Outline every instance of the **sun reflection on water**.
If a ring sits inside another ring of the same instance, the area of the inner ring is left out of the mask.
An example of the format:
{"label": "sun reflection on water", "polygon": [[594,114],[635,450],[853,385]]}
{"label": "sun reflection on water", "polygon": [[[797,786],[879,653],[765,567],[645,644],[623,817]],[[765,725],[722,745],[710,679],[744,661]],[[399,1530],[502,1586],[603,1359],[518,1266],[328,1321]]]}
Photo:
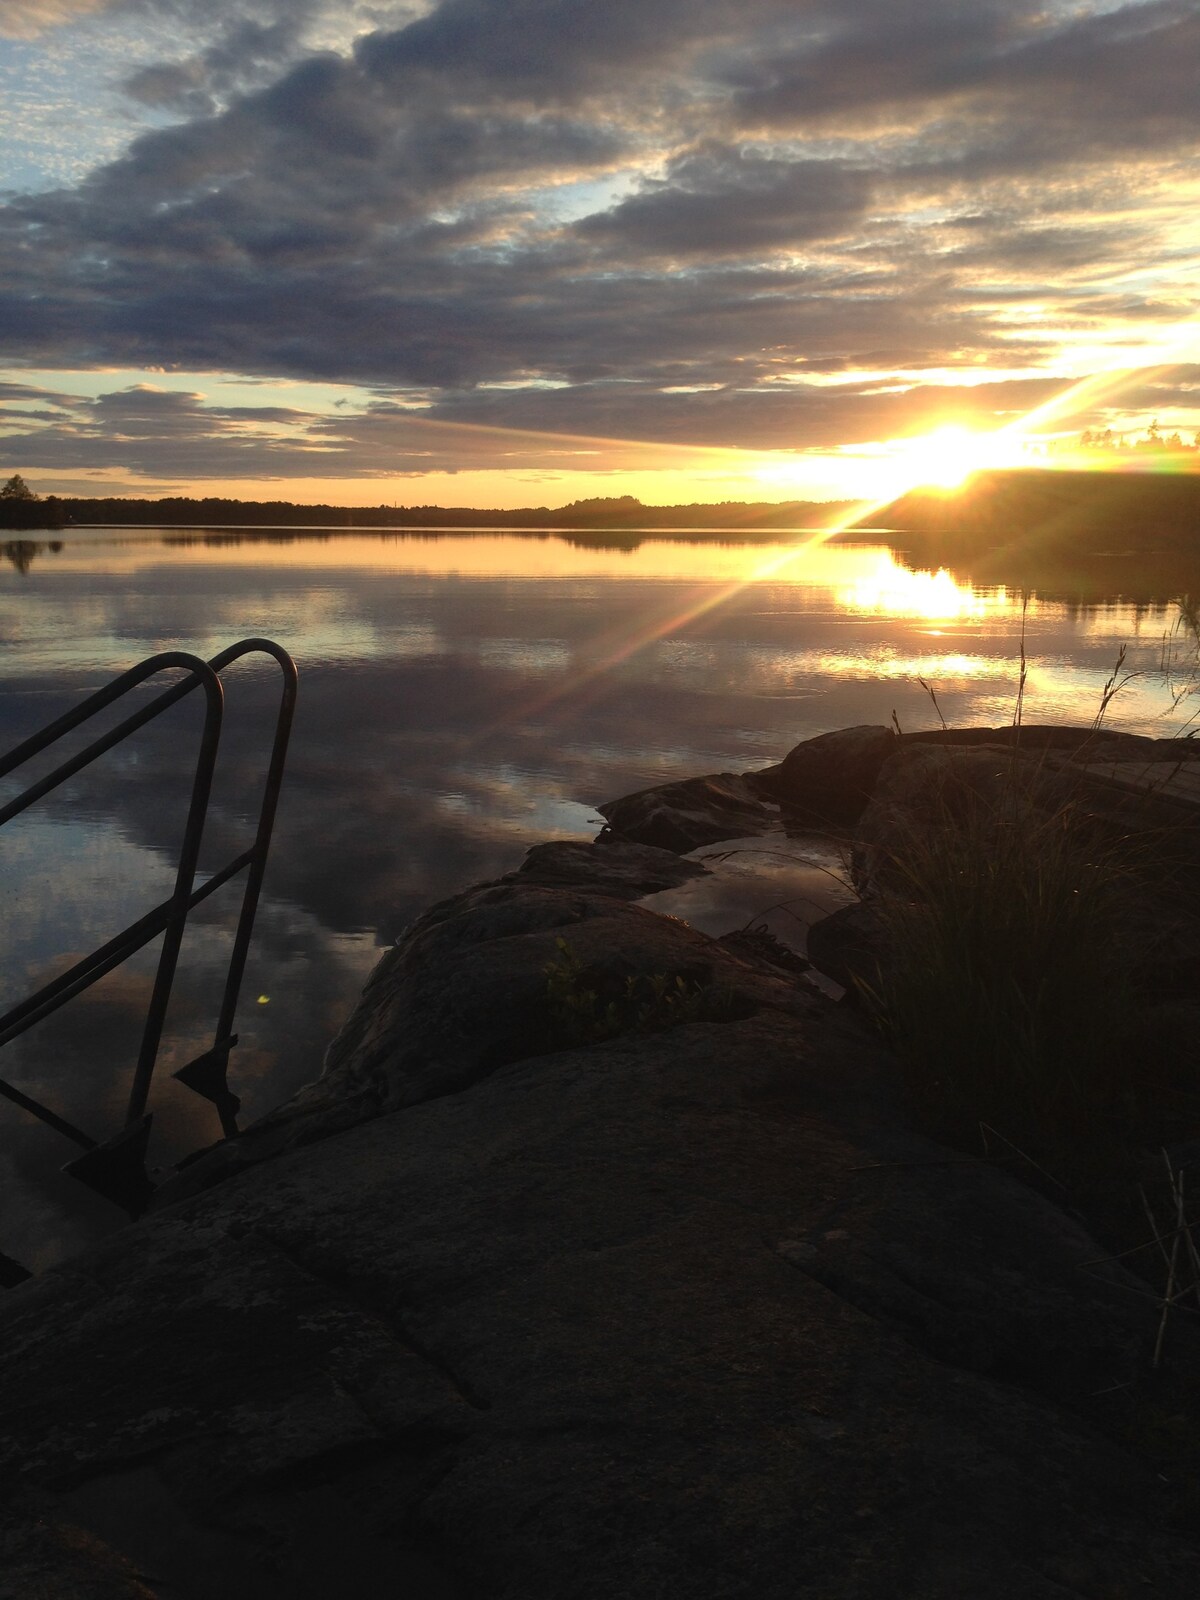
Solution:
{"label": "sun reflection on water", "polygon": [[930,621],[981,620],[1011,613],[1014,603],[1005,587],[975,589],[973,585],[956,580],[948,570],[912,570],[897,564],[888,550],[873,551],[870,565],[836,591],[837,604],[853,611],[882,614],[898,618],[915,618]]}

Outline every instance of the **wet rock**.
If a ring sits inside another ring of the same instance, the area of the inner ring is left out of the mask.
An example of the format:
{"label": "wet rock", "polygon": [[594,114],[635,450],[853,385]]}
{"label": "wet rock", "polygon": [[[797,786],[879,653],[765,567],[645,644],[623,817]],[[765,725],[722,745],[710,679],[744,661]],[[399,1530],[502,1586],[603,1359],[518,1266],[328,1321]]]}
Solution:
{"label": "wet rock", "polygon": [[520,881],[550,887],[575,887],[632,900],[679,886],[709,873],[701,863],[685,860],[672,851],[603,834],[593,842],[557,841],[531,847],[516,874],[510,874],[505,881]]}
{"label": "wet rock", "polygon": [[746,777],[725,773],[651,787],[597,807],[612,833],[622,839],[684,853],[705,844],[764,833],[778,821],[778,809],[764,801],[756,786]]}

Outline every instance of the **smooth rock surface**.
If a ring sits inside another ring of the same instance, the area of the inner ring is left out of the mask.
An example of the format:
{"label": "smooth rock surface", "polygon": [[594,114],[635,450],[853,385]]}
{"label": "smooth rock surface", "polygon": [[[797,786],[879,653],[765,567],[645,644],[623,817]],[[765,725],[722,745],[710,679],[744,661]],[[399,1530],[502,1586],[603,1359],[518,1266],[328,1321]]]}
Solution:
{"label": "smooth rock surface", "polygon": [[[1121,1442],[1131,1393],[1173,1414],[1200,1352],[1193,1328],[1172,1326],[1164,1372],[1146,1371],[1159,1316],[1153,1293],[1104,1254],[1078,1223],[1002,1169],[949,1152],[907,1128],[891,1062],[849,1015],[782,971],[608,895],[507,881],[434,907],[383,962],[332,1054],[315,1141],[283,1148],[0,1299],[1,1597],[407,1596],[415,1600],[893,1600],[1036,1600],[1200,1593],[1200,1547],[1176,1482],[1144,1445]],[[564,933],[590,971],[610,964],[708,974],[738,990],[739,1015],[544,1054],[545,960]],[[337,1130],[338,1096],[361,1120]]]}

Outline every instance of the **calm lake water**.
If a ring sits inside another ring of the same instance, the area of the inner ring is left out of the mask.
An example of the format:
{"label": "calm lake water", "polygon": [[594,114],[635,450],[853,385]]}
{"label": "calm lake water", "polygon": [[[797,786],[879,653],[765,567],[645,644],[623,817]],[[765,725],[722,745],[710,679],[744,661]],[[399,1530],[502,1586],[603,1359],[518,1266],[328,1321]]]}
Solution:
{"label": "calm lake water", "polygon": [[[237,638],[265,634],[291,650],[300,667],[300,697],[276,834],[243,993],[230,1076],[248,1121],[318,1074],[324,1049],[384,945],[429,902],[516,866],[534,841],[594,836],[599,802],[656,782],[773,763],[802,738],[854,723],[936,724],[925,678],[950,724],[1004,724],[1012,718],[1023,630],[1029,665],[1025,720],[1089,722],[1120,647],[1138,673],[1109,713],[1113,726],[1165,735],[1184,721],[1157,669],[1180,612],[1169,596],[1135,604],[1120,595],[1089,605],[1023,596],[941,571],[912,570],[883,543],[830,543],[802,533],[757,540],[482,533],[183,534],[178,530],[95,530],[8,549],[0,576],[0,748],[7,748],[146,655],[178,647],[207,657]],[[196,695],[0,835],[0,1007],[6,1007],[168,895],[182,824],[199,708]],[[4,1050],[0,1073],[99,1135],[120,1122],[154,963],[151,950]],[[0,1249],[40,1267],[123,1222],[123,1215],[57,1171],[75,1149],[10,1105],[0,1102]],[[164,1166],[219,1135],[211,1110],[169,1077],[210,1043],[236,896],[226,890],[192,917],[156,1080],[151,1164]],[[836,856],[817,840],[747,846],[721,879],[664,906],[717,933],[762,913],[778,934],[800,943],[812,902],[837,903]],[[217,865],[248,841],[279,680],[275,667],[241,664],[227,675],[228,710],[206,854]]]}

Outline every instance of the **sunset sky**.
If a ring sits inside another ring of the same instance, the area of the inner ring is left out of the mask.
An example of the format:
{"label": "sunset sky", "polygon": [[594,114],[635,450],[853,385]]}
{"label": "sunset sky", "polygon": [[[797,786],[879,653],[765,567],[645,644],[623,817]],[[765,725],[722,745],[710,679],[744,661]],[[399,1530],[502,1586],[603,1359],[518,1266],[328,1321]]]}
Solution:
{"label": "sunset sky", "polygon": [[1200,423],[1200,358],[1194,332],[1200,271],[1200,4],[1186,0],[315,0],[0,0],[0,474],[20,470],[40,492],[229,495],[358,504],[557,505],[581,496],[635,493],[648,502],[886,495],[944,457],[1014,463],[1088,427],[1181,429],[1189,443]]}

